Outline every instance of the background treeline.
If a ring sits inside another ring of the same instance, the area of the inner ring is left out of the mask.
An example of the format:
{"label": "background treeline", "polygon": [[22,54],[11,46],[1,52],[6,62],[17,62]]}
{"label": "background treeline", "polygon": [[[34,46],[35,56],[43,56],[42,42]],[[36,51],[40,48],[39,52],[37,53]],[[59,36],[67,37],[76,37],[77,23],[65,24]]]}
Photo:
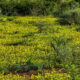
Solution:
{"label": "background treeline", "polygon": [[[56,16],[61,18],[60,23],[69,24],[73,23],[80,24],[80,14],[79,16],[80,12],[80,0],[0,0],[0,14],[11,16],[9,15],[37,15],[35,16],[44,15],[51,15]],[[64,18],[64,23],[63,21]]]}
{"label": "background treeline", "polygon": [[51,0],[3,0],[5,1],[1,0],[0,1],[0,6],[2,14],[11,15],[47,15],[52,14],[54,5],[55,5],[55,1]]}

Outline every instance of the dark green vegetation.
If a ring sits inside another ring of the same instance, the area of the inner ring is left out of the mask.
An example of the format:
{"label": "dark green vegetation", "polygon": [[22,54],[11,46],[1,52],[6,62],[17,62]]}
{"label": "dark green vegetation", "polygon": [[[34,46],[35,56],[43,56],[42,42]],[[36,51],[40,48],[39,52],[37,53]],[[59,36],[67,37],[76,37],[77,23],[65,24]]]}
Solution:
{"label": "dark green vegetation", "polygon": [[60,21],[61,24],[68,24],[70,25],[74,23],[76,24],[80,24],[80,1],[78,0],[0,0],[0,14],[9,15],[9,16],[12,15],[34,15],[38,16],[43,15],[51,15],[56,16],[61,18]]}

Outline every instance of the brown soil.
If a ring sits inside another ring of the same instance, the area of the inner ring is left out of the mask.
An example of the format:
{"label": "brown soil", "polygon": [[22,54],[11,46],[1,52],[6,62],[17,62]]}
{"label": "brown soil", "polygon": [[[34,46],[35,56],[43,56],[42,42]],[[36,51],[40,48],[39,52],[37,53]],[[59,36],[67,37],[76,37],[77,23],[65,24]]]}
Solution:
{"label": "brown soil", "polygon": [[[30,79],[32,74],[35,75],[37,75],[39,73],[44,73],[49,72],[49,73],[53,70],[51,69],[44,69],[40,71],[38,70],[30,70],[32,71],[21,73],[17,73],[21,76],[27,76],[28,78],[29,79]],[[65,68],[55,68],[56,71],[60,72]],[[7,75],[6,73],[5,76]],[[17,74],[12,74],[15,75]],[[25,80],[25,79],[24,78],[24,80]]]}
{"label": "brown soil", "polygon": [[31,70],[31,71],[23,73],[19,73],[20,76],[24,76],[24,75],[28,77],[30,79],[32,74],[35,75],[37,75],[39,73],[36,69],[36,72],[35,70]]}

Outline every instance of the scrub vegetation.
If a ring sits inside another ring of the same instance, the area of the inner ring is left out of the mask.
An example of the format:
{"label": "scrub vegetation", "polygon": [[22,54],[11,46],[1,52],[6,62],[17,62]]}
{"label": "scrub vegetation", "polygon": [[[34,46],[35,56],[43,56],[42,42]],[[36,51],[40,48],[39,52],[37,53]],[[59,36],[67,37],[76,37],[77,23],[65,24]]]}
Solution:
{"label": "scrub vegetation", "polygon": [[0,0],[0,80],[80,80],[80,1],[78,0],[4,0]]}

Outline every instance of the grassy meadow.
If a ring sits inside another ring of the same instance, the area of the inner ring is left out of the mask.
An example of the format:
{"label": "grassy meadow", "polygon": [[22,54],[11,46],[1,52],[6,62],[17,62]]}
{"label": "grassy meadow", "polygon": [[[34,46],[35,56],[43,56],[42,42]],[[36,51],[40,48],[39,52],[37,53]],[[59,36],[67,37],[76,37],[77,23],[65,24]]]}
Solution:
{"label": "grassy meadow", "polygon": [[[73,25],[75,24],[69,25],[60,25],[58,22],[58,18],[54,18],[51,16],[38,17],[34,16],[23,16],[25,17],[18,16],[12,17],[14,16],[3,16],[5,17],[0,17],[0,80],[80,80],[79,73],[80,75],[80,25]],[[29,75],[26,73],[32,71],[34,72]],[[22,73],[24,75],[19,75]],[[27,74],[24,74],[25,73]]]}

